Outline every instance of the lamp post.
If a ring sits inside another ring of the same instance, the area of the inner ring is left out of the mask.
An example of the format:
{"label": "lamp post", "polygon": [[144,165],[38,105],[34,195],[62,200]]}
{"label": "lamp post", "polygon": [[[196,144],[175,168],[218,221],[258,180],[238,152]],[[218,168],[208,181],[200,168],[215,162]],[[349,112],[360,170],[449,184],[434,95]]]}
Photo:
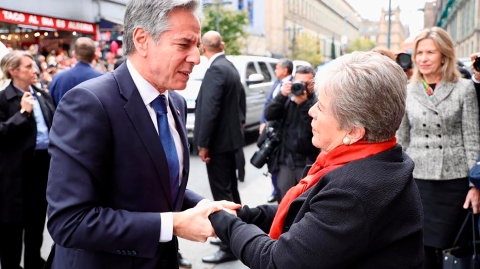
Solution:
{"label": "lamp post", "polygon": [[212,2],[204,3],[205,6],[215,6],[216,8],[216,31],[219,32],[220,32],[219,21],[219,12],[220,14],[219,6],[222,5],[227,5],[233,3],[230,1],[218,1],[216,2]]}
{"label": "lamp post", "polygon": [[296,38],[297,33],[300,33],[298,32],[304,28],[300,26],[298,27],[295,26],[292,28],[288,26],[288,27],[285,28],[285,31],[287,31],[290,38],[290,31],[294,32],[293,33],[292,40],[292,59],[296,58],[295,57],[295,54]]}
{"label": "lamp post", "polygon": [[388,29],[387,44],[387,48],[390,49],[390,45],[391,31],[391,0],[389,0],[388,18]]}

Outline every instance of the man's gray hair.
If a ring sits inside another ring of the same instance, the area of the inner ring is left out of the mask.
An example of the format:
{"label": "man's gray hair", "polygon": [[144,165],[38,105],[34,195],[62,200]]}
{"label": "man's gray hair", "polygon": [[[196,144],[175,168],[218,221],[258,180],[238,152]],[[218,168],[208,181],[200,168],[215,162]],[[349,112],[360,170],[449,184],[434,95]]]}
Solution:
{"label": "man's gray hair", "polygon": [[133,33],[136,28],[142,28],[151,35],[155,43],[158,44],[161,34],[169,29],[168,21],[168,17],[171,11],[179,8],[192,11],[200,19],[202,15],[201,10],[201,4],[200,0],[130,0],[127,5],[124,20],[124,55],[128,56],[135,51],[133,39]]}
{"label": "man's gray hair", "polygon": [[349,131],[355,127],[363,126],[366,132],[363,140],[370,142],[382,142],[393,138],[400,125],[405,112],[406,98],[407,78],[401,67],[389,58],[375,52],[354,52],[340,57],[328,64],[316,74],[316,92],[322,92],[331,99],[328,111],[338,121],[340,129]]}
{"label": "man's gray hair", "polygon": [[287,71],[289,75],[291,75],[293,71],[293,66],[294,68],[293,62],[292,60],[285,58],[283,58],[279,60],[280,64],[281,64],[282,68],[287,68]]}

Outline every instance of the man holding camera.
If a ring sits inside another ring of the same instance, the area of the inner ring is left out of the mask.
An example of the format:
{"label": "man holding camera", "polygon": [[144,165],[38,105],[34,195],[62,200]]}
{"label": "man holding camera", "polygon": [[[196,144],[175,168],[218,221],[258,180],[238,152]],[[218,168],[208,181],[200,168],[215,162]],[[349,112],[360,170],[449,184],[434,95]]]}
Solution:
{"label": "man holding camera", "polygon": [[480,52],[476,52],[478,53],[473,53],[470,57],[472,61],[472,65],[471,68],[473,73],[472,80],[473,80],[477,95],[477,98],[480,105]]}
{"label": "man holding camera", "polygon": [[300,181],[304,167],[308,164],[313,163],[318,153],[318,149],[312,145],[311,118],[308,114],[308,110],[315,104],[316,99],[313,93],[313,80],[315,72],[311,67],[305,66],[299,66],[294,77],[294,83],[290,82],[284,83],[281,93],[274,98],[265,109],[265,117],[267,121],[279,120],[281,123],[278,132],[280,136],[280,143],[276,158],[279,169],[277,176],[277,180],[278,188],[280,193],[279,197],[282,198],[291,187],[295,185]]}

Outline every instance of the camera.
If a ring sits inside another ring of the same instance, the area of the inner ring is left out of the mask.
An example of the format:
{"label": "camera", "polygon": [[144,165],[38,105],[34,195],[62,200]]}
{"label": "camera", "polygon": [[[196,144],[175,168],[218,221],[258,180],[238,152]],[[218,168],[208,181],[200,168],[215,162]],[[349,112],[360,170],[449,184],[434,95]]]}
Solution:
{"label": "camera", "polygon": [[399,53],[397,56],[396,60],[397,64],[399,64],[402,69],[408,69],[412,68],[412,62],[411,55],[408,53]]}
{"label": "camera", "polygon": [[291,87],[291,93],[294,95],[299,96],[303,95],[303,93],[307,88],[307,84],[303,82],[299,81],[295,82],[294,82]]}
{"label": "camera", "polygon": [[255,152],[250,161],[252,165],[253,165],[259,169],[263,167],[267,161],[267,160],[272,153],[278,145],[279,145],[280,141],[279,135],[277,129],[272,127],[267,127],[266,130],[266,136],[267,136],[265,140],[262,144],[259,150]]}
{"label": "camera", "polygon": [[474,63],[473,64],[474,69],[478,72],[480,72],[480,56],[477,56],[475,59]]}

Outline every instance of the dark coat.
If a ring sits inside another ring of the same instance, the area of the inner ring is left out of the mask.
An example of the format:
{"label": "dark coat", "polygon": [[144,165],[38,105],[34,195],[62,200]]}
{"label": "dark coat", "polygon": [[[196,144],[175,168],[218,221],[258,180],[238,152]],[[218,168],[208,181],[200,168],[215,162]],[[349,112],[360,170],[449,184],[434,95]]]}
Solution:
{"label": "dark coat", "polygon": [[234,254],[252,269],[281,269],[310,268],[335,269],[348,268],[365,269],[380,268],[423,269],[423,214],[419,192],[412,176],[414,163],[406,154],[402,154],[402,149],[398,144],[395,148],[345,165],[323,176],[317,184],[298,198],[291,204],[284,223],[283,232],[278,241],[272,239],[267,235],[278,207],[267,205],[251,209],[245,208],[239,211],[239,216],[248,223],[225,212],[212,214],[210,218],[217,234],[222,241],[229,244]]}
{"label": "dark coat", "polygon": [[175,212],[187,208],[192,207],[203,198],[186,189],[189,171],[189,153],[185,125],[187,110],[185,99],[173,91],[169,92],[169,106],[177,113],[172,113],[183,145],[184,165],[183,176],[176,203],[172,199],[167,160],[162,145],[151,118],[128,70],[125,63],[112,73],[84,82],[65,94],[58,107],[50,135],[51,166],[47,191],[48,211],[48,229],[56,245],[52,266],[47,268],[58,268],[62,269],[77,268],[102,269],[109,268],[121,269],[132,268],[148,269],[159,268],[178,268],[177,259],[177,242],[175,236],[171,242],[159,243],[161,228],[160,212]]}
{"label": "dark coat", "polygon": [[90,64],[82,62],[78,62],[74,67],[69,70],[61,72],[53,76],[52,82],[49,86],[50,93],[53,98],[55,104],[58,105],[58,104],[65,93],[84,81],[103,75],[104,74],[94,69]]}
{"label": "dark coat", "polygon": [[[36,143],[37,129],[34,115],[20,114],[20,103],[23,93],[13,87],[12,83],[0,92],[0,222],[21,222],[23,218],[22,196],[28,190],[23,184],[29,165],[28,161],[33,155]],[[39,102],[47,127],[50,129],[55,108],[51,96],[42,90],[31,85]]]}
{"label": "dark coat", "polygon": [[210,67],[206,72],[197,99],[195,114],[194,143],[199,147],[208,148],[210,153],[219,153],[233,151],[243,147],[244,143],[242,132],[242,122],[245,118],[245,95],[238,71],[231,62],[226,59],[225,55],[219,55],[212,63]]}
{"label": "dark coat", "polygon": [[316,103],[316,98],[312,95],[304,102],[298,105],[287,96],[287,97],[279,93],[276,97],[272,99],[265,109],[265,117],[267,121],[281,121],[279,129],[280,137],[280,143],[276,156],[277,163],[285,164],[292,170],[299,167],[303,167],[308,164],[312,164],[320,151],[312,145],[312,140],[311,123],[312,119],[308,114],[309,109]]}

